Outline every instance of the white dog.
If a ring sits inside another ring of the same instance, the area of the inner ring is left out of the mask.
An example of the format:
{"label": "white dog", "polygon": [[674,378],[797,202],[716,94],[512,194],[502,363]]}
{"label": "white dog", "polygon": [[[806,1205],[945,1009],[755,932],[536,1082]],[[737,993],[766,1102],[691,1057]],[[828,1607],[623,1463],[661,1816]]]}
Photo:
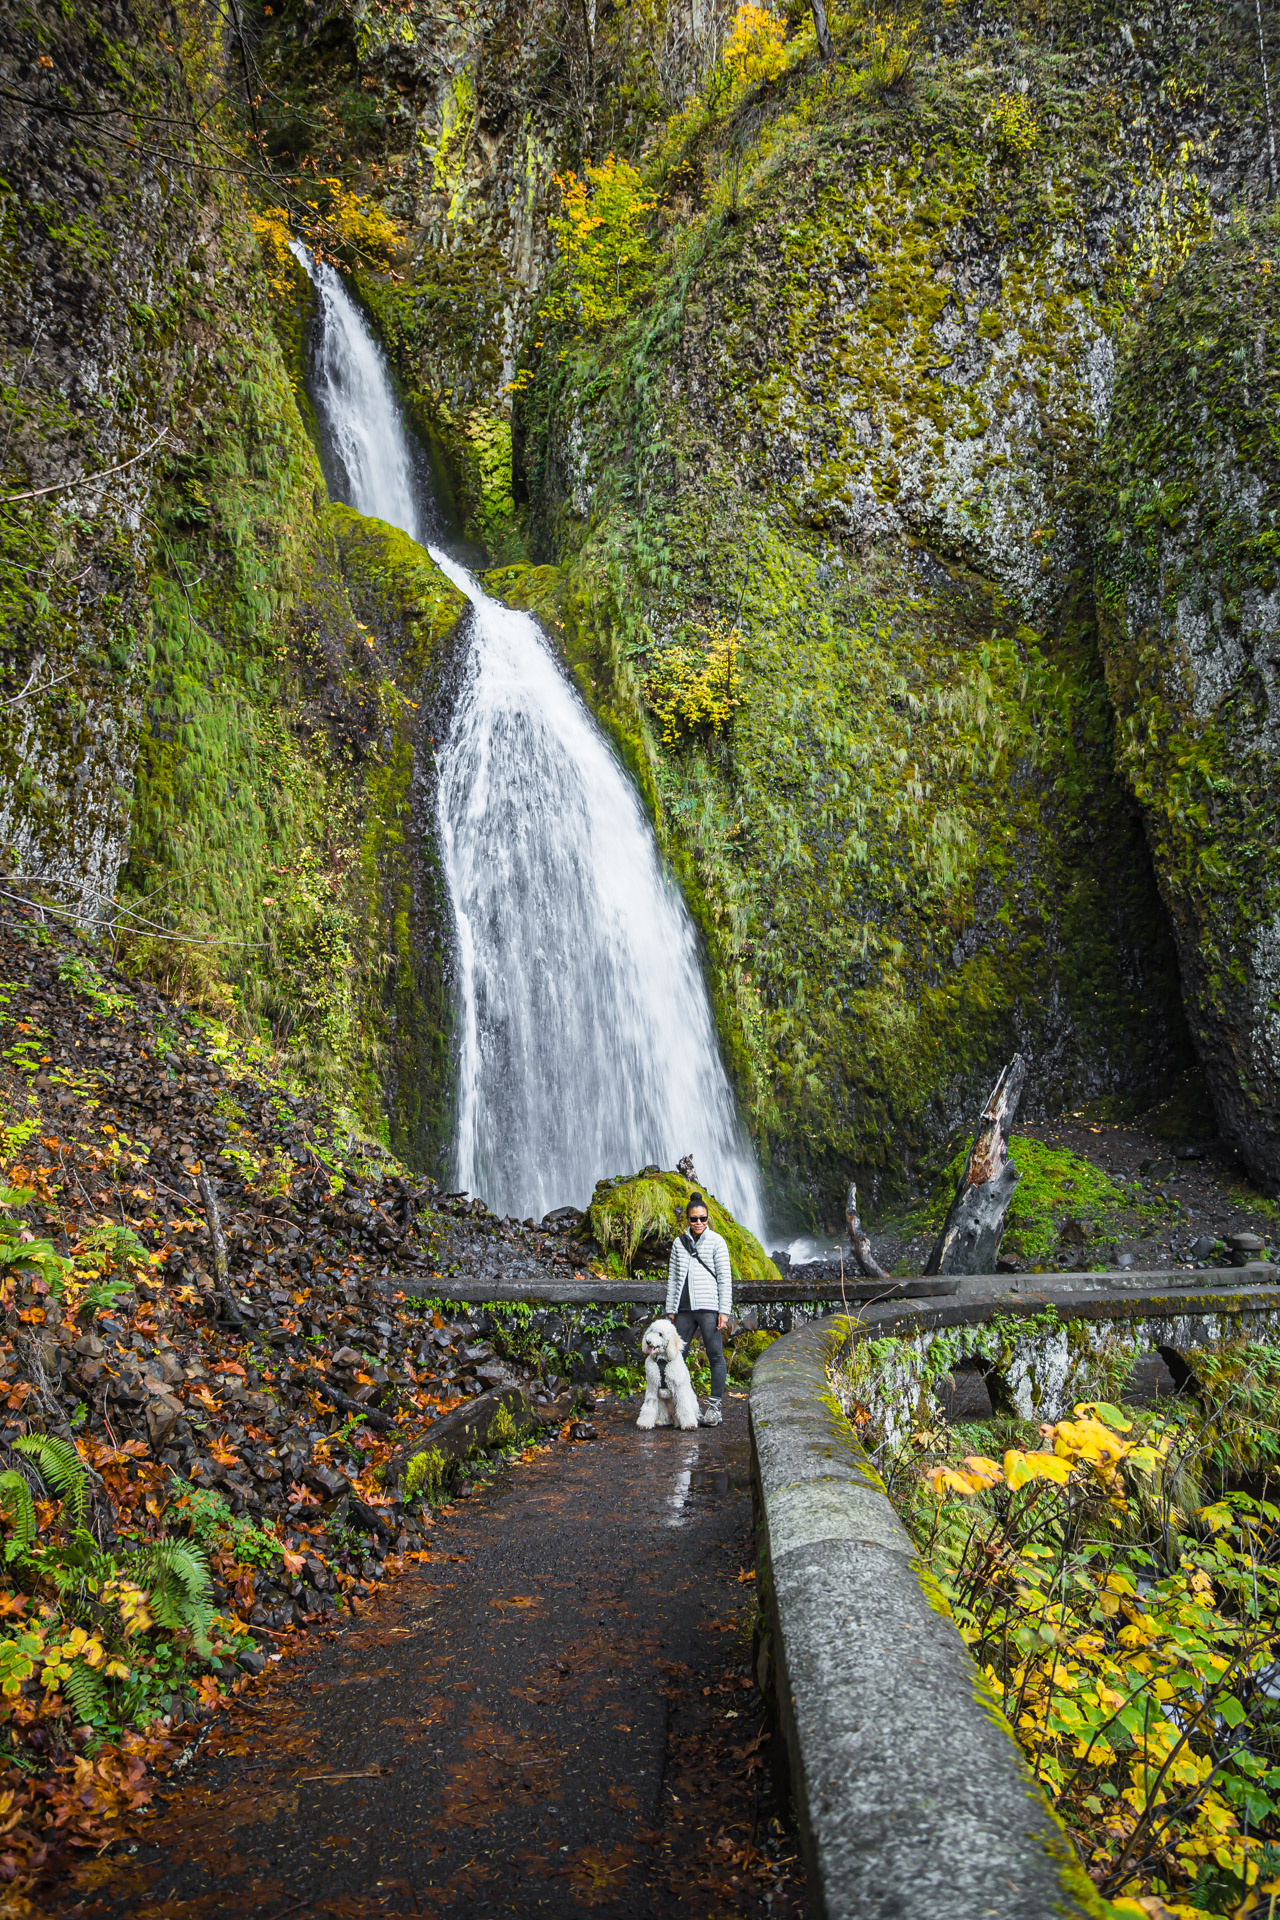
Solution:
{"label": "white dog", "polygon": [[642,1348],[645,1357],[646,1393],[636,1426],[647,1431],[659,1425],[675,1425],[688,1432],[699,1426],[699,1406],[683,1355],[685,1344],[670,1319],[660,1318],[649,1326],[643,1337]]}

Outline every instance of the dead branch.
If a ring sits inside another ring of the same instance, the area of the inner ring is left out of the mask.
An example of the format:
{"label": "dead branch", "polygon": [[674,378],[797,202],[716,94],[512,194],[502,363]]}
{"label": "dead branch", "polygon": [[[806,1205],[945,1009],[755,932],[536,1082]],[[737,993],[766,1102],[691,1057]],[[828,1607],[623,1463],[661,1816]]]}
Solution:
{"label": "dead branch", "polygon": [[848,1187],[846,1197],[846,1221],[849,1240],[857,1266],[866,1278],[888,1280],[892,1277],[876,1261],[869,1237],[861,1224],[857,1209],[856,1185],[851,1182]]}
{"label": "dead branch", "polygon": [[994,1271],[1005,1215],[1021,1175],[1007,1156],[1009,1136],[1027,1074],[1026,1061],[1019,1053],[1002,1072],[978,1122],[974,1140],[944,1226],[924,1268],[924,1274],[974,1274]]}
{"label": "dead branch", "polygon": [[215,1279],[215,1290],[223,1311],[224,1318],[233,1326],[242,1326],[244,1322],[229,1288],[229,1260],[217,1203],[216,1189],[207,1171],[202,1168],[196,1178],[208,1224]]}

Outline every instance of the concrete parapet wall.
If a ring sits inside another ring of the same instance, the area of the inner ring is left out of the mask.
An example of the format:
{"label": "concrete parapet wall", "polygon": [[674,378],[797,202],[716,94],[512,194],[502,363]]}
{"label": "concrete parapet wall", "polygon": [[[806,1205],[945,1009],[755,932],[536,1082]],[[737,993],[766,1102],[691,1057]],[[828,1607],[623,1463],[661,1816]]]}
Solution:
{"label": "concrete parapet wall", "polygon": [[1069,1844],[1031,1778],[1011,1733],[982,1687],[959,1633],[922,1587],[912,1544],[827,1385],[831,1323],[814,1323],[775,1343],[756,1365],[750,1411],[760,1534],[768,1577],[763,1595],[769,1627],[765,1678],[781,1722],[815,1914],[831,1920],[1034,1920],[1090,1911],[1074,1887]]}
{"label": "concrete parapet wall", "polygon": [[1151,1347],[1171,1351],[1238,1331],[1273,1335],[1280,1324],[1280,1295],[1265,1275],[1234,1273],[1234,1286],[1217,1274],[1149,1276],[1145,1287],[1109,1292],[1090,1287],[1018,1294],[965,1282],[955,1298],[867,1304],[853,1320],[812,1321],[774,1343],[755,1364],[750,1407],[763,1628],[757,1670],[781,1728],[815,1916],[830,1920],[1036,1920],[1104,1911],[943,1605],[932,1595],[909,1538],[831,1388],[828,1369],[836,1345],[870,1336],[928,1334],[1010,1318],[1037,1319],[1052,1305],[1064,1322],[1124,1326]]}

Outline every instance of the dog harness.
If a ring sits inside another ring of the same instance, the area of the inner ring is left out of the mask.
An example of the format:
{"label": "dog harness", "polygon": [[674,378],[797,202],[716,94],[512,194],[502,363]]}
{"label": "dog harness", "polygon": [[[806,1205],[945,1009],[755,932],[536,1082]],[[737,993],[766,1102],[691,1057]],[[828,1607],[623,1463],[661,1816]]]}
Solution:
{"label": "dog harness", "polygon": [[655,1363],[658,1369],[660,1378],[660,1391],[666,1391],[666,1370],[668,1362],[666,1356],[660,1357],[654,1355]]}

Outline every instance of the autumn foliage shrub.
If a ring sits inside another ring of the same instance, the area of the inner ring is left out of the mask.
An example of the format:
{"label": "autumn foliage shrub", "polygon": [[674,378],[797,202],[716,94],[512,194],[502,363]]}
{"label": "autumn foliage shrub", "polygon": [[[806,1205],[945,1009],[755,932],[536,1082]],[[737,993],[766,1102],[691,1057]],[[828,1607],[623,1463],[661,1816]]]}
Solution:
{"label": "autumn foliage shrub", "polygon": [[587,333],[597,333],[623,316],[650,277],[653,251],[647,227],[657,201],[635,166],[611,153],[598,166],[588,161],[581,176],[571,172],[553,177],[560,194],[560,212],[549,221],[560,264],[560,285],[545,308],[548,317],[574,320]]}
{"label": "autumn foliage shrub", "polygon": [[724,66],[737,78],[748,84],[768,82],[776,78],[785,64],[785,23],[765,7],[755,4],[755,0],[742,0],[730,25],[723,51]]}
{"label": "autumn foliage shrub", "polygon": [[[1038,1428],[1000,1427],[918,1430],[904,1450],[876,1456],[967,1645],[1101,1894],[1121,1911],[1188,1920],[1203,1914],[1266,1913],[1280,1885],[1280,1506],[1274,1497],[1280,1445],[1280,1347],[1242,1346],[1198,1357],[1199,1399],[1147,1411],[1083,1401],[1068,1418]],[[967,1451],[977,1437],[991,1451]]]}
{"label": "autumn foliage shrub", "polygon": [[660,725],[664,743],[670,745],[687,738],[716,736],[724,731],[743,702],[741,669],[737,666],[741,637],[737,630],[719,621],[701,629],[693,640],[665,647],[657,654],[643,681],[644,699]]}

